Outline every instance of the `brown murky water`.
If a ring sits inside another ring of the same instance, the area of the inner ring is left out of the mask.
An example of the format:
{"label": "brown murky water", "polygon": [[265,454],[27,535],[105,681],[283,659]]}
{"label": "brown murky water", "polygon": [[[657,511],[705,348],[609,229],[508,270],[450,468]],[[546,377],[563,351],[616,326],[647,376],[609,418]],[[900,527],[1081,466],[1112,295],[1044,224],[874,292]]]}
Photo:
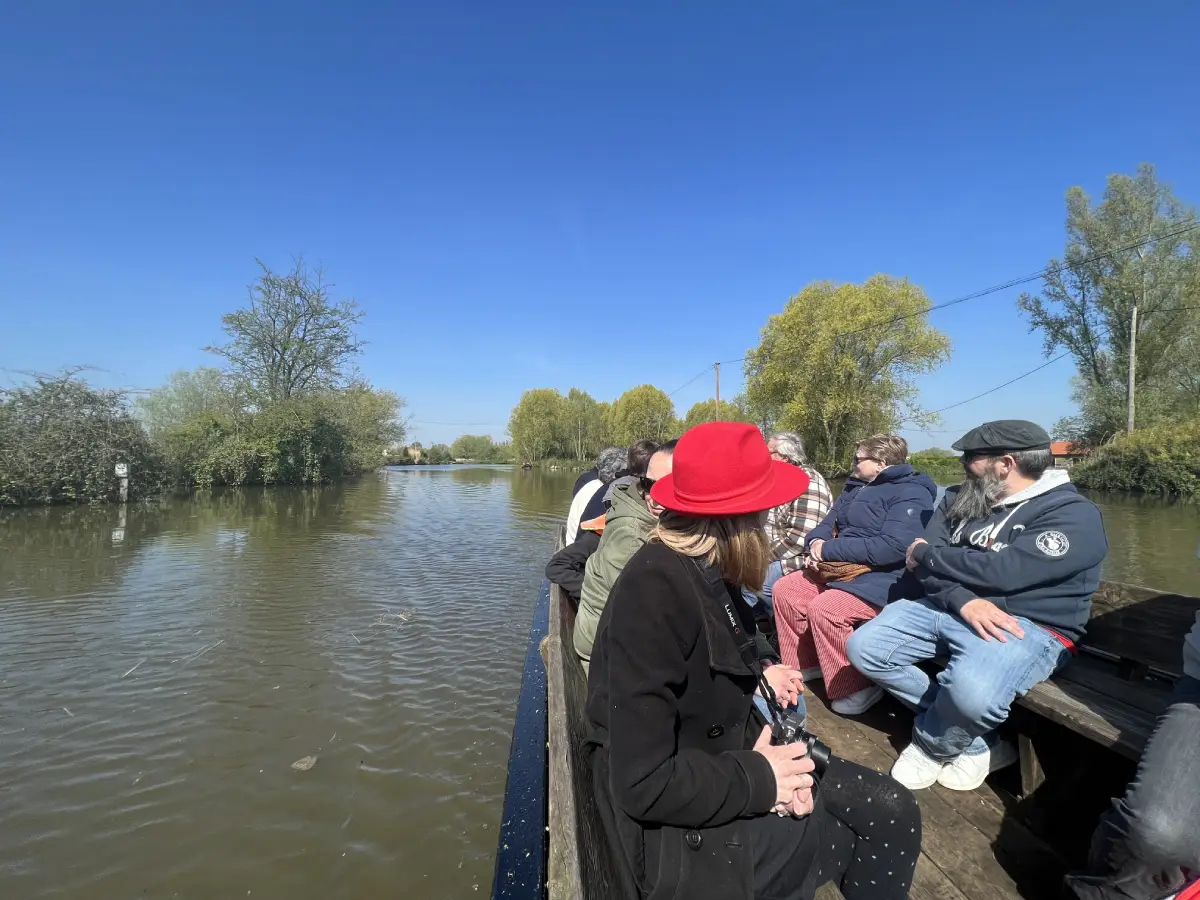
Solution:
{"label": "brown murky water", "polygon": [[[456,468],[395,470],[347,484],[315,489],[248,490],[129,508],[123,529],[116,508],[16,511],[0,519],[0,898],[285,898],[295,900],[487,896],[511,727],[532,608],[558,517],[564,511],[574,474]],[[1107,576],[1200,595],[1199,518],[1196,506],[1102,497],[1112,547]],[[308,771],[291,765],[310,755],[318,759]]]}

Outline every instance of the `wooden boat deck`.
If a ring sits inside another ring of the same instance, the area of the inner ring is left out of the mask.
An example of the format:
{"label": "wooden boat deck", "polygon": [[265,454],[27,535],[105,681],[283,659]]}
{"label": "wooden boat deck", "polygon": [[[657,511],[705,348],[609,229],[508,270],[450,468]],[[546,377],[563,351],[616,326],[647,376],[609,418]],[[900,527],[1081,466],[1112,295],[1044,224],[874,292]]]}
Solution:
{"label": "wooden boat deck", "polygon": [[[939,786],[916,792],[922,812],[923,826],[922,852],[911,894],[912,900],[1058,900],[1063,897],[1062,878],[1068,867],[1065,860],[1016,820],[1013,812],[1018,800],[1001,785],[998,789],[987,784],[973,792],[952,792]],[[820,682],[808,686],[807,703],[809,730],[828,744],[836,755],[886,773],[909,739],[912,715],[899,704],[887,697],[866,715],[849,719],[830,711]],[[841,894],[830,884],[818,891],[817,900],[839,900]],[[1014,780],[1013,790],[1019,790],[1014,769],[994,774],[990,782]]]}

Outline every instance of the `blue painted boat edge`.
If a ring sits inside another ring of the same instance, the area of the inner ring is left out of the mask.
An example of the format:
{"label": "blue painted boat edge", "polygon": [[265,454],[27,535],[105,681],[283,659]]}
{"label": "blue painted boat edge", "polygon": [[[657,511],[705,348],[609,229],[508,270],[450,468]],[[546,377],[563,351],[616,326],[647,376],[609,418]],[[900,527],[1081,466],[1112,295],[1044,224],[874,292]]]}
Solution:
{"label": "blue painted boat edge", "polygon": [[548,634],[550,583],[544,580],[534,609],[516,712],[509,758],[503,810],[499,830],[492,894],[493,900],[535,900],[544,897],[548,848],[547,820],[548,774],[547,741],[547,675],[540,651],[541,640]]}

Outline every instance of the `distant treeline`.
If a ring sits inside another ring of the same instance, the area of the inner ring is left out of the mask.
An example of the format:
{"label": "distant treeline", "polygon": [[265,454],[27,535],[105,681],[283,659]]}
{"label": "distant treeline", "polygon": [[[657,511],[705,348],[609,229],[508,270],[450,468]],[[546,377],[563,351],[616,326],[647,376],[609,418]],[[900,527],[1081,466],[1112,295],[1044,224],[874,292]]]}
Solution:
{"label": "distant treeline", "polygon": [[921,288],[906,280],[879,274],[860,284],[815,282],[807,286],[764,324],[760,343],[744,357],[745,391],[717,405],[715,397],[694,404],[681,419],[668,392],[647,383],[628,390],[611,403],[601,402],[574,387],[565,395],[548,388],[526,391],[510,415],[509,430],[517,460],[534,463],[551,458],[590,460],[604,445],[627,445],[641,438],[663,441],[705,421],[724,420],[752,422],[764,431],[785,430],[801,434],[813,464],[829,476],[848,472],[856,442],[873,434],[895,432],[904,421],[922,423],[936,420],[918,406],[914,378],[938,367],[949,355],[949,339],[926,320],[931,303]]}
{"label": "distant treeline", "polygon": [[734,402],[721,401],[719,414],[714,400],[695,403],[682,420],[676,416],[673,402],[665,392],[653,385],[645,384],[628,390],[613,402],[599,402],[586,392],[572,387],[564,397],[557,389],[545,388],[526,391],[511,414],[508,430],[512,440],[507,451],[512,461],[537,464],[581,462],[591,461],[606,446],[627,446],[642,438],[663,441],[677,436],[694,425],[714,420],[749,421],[746,410]]}
{"label": "distant treeline", "polygon": [[310,271],[300,259],[290,273],[278,274],[263,266],[245,307],[223,317],[228,343],[206,348],[224,360],[223,367],[177,372],[164,385],[135,400],[130,392],[90,387],[79,370],[32,377],[25,383],[0,391],[0,505],[103,502],[117,497],[116,463],[128,464],[133,498],[168,490],[202,488],[220,485],[319,483],[380,467],[389,448],[403,441],[405,429],[398,415],[405,402],[393,393],[374,389],[356,376],[351,362],[364,346],[355,332],[362,315],[353,301],[332,302],[322,271]]}
{"label": "distant treeline", "polygon": [[457,462],[503,464],[512,463],[511,445],[507,443],[497,443],[488,435],[462,435],[451,445],[439,443],[426,448],[419,442],[389,450],[387,457],[387,465],[444,465]]}

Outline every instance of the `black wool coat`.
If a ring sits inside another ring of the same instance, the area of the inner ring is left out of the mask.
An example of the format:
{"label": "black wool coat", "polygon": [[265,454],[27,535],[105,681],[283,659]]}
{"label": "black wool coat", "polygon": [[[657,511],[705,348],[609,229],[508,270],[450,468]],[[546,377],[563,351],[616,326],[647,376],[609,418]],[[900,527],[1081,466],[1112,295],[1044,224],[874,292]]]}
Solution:
{"label": "black wool coat", "polygon": [[677,553],[657,541],[638,549],[615,583],[599,624],[590,667],[587,710],[596,797],[627,888],[651,900],[749,898],[752,894],[752,864],[747,819],[770,812],[776,800],[775,779],[768,760],[751,749],[761,727],[751,714],[756,677],[741,655],[722,602],[726,595],[746,634],[755,635],[753,615],[738,589],[724,582],[713,568]]}

